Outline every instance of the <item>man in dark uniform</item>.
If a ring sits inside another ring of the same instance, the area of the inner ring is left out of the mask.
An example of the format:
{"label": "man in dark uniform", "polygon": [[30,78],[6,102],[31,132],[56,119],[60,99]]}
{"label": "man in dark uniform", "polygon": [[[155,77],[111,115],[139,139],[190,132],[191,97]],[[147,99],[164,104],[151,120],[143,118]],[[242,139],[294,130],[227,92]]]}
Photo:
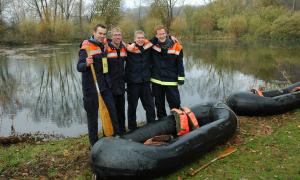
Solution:
{"label": "man in dark uniform", "polygon": [[[110,87],[111,87],[111,82],[108,75],[108,70],[106,62],[105,44],[106,26],[99,24],[94,27],[93,31],[93,35],[90,39],[83,41],[79,53],[79,59],[77,65],[77,70],[82,73],[82,80],[83,98],[85,111],[87,112],[88,128],[90,145],[94,145],[98,139],[98,107],[99,109],[98,98],[96,88],[93,78],[91,68],[91,64],[94,64],[97,79],[101,95],[108,109],[113,126],[114,132],[116,134],[120,134],[118,122],[116,113],[116,109]],[[90,55],[88,57],[88,50]]]}
{"label": "man in dark uniform", "polygon": [[184,74],[183,57],[182,46],[178,42],[174,42],[170,39],[167,38],[166,28],[162,26],[156,26],[155,31],[156,37],[158,38],[158,42],[152,46],[153,63],[151,79],[152,85],[152,89],[154,96],[155,100],[155,104],[158,118],[161,118],[167,116],[165,108],[165,98],[166,96],[170,109],[181,107],[180,106],[180,96],[178,88],[178,85],[182,85],[184,82]]}
{"label": "man in dark uniform", "polygon": [[138,103],[139,97],[146,112],[147,123],[154,122],[155,118],[155,112],[154,103],[152,95],[150,86],[151,68],[151,63],[152,59],[151,48],[153,44],[148,40],[146,39],[143,31],[140,30],[135,32],[135,42],[127,48],[127,57],[125,69],[125,74],[127,85],[128,114],[128,126],[129,130],[133,130],[137,128],[136,117],[136,111]]}
{"label": "man in dark uniform", "polygon": [[116,27],[111,30],[111,32],[112,40],[108,42],[107,51],[106,49],[107,54],[109,73],[110,78],[112,82],[112,91],[113,97],[116,107],[117,115],[119,126],[119,132],[121,133],[125,133],[125,78],[125,72],[124,67],[127,54],[125,45],[122,42],[122,38],[121,29],[117,27]]}

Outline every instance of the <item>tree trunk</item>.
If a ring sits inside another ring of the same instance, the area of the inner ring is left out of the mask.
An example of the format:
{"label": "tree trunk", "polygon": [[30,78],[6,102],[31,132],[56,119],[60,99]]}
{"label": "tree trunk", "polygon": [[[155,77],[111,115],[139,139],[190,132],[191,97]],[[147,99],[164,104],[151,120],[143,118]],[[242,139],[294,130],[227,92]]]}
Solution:
{"label": "tree trunk", "polygon": [[59,0],[55,0],[54,4],[55,2],[54,7],[54,27],[56,23],[57,13],[57,9],[58,3],[57,5],[58,1]]}
{"label": "tree trunk", "polygon": [[83,6],[82,2],[83,4],[82,0],[80,0],[79,3],[79,21],[81,36],[83,32],[82,15],[82,4]]}
{"label": "tree trunk", "polygon": [[293,11],[295,11],[296,0],[294,0],[293,3]]}
{"label": "tree trunk", "polygon": [[42,21],[43,23],[43,18],[42,13],[38,4],[37,0],[34,0],[34,3],[36,7],[36,9],[39,15],[41,23]]}

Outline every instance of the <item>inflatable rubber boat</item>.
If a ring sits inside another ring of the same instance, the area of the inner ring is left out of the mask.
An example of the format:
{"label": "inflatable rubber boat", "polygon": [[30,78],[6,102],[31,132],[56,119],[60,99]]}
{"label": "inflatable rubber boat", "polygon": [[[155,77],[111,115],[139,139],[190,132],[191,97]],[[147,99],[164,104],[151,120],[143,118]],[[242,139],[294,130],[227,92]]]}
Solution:
{"label": "inflatable rubber boat", "polygon": [[[106,137],[99,139],[97,143],[92,147],[91,154],[91,162],[92,168],[97,177],[104,178],[115,179],[120,178],[124,179],[157,177],[168,173],[175,170],[187,162],[191,161],[207,152],[215,146],[227,140],[234,135],[237,127],[237,121],[236,116],[225,103],[206,103],[208,104],[198,105],[191,108],[195,115],[200,127],[191,131],[187,134],[180,136],[176,136],[176,125],[173,114],[165,118],[144,126],[136,130],[121,137]],[[160,145],[145,145],[144,142],[148,139],[158,135],[172,135],[174,138],[169,141]]]}
{"label": "inflatable rubber boat", "polygon": [[288,88],[266,91],[261,91],[253,89],[249,92],[238,92],[231,94],[228,98],[226,102],[229,107],[235,112],[239,115],[255,116],[262,115],[271,115],[280,114],[300,107],[300,81],[294,84],[287,87]]}

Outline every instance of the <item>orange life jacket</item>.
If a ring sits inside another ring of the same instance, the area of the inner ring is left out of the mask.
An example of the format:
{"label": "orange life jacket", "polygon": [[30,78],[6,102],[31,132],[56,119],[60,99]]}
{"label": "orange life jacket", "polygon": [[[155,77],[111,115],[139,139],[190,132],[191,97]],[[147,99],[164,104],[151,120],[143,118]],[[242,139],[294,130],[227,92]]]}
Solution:
{"label": "orange life jacket", "polygon": [[296,91],[300,91],[300,86],[296,87],[292,90],[295,92]]}
{"label": "orange life jacket", "polygon": [[183,107],[182,109],[186,114],[188,117],[189,122],[190,126],[192,129],[196,129],[199,128],[199,125],[194,113],[187,107]]}
{"label": "orange life jacket", "polygon": [[117,57],[125,58],[127,55],[126,48],[123,46],[120,50],[120,54],[118,57],[117,49],[113,48],[109,46],[107,46],[107,58],[119,58]]}
{"label": "orange life jacket", "polygon": [[252,89],[256,95],[263,97],[263,91],[258,88],[259,89],[254,89],[256,88]]}
{"label": "orange life jacket", "polygon": [[190,128],[193,130],[199,128],[199,125],[197,120],[194,114],[189,108],[185,107],[181,109],[178,109],[174,108],[170,111],[174,113],[172,114],[179,116],[179,122],[176,117],[175,115],[175,117],[176,122],[177,134],[179,136],[181,136],[190,132]]}
{"label": "orange life jacket", "polygon": [[[152,47],[153,45],[149,40],[145,39],[144,42],[143,49],[146,50]],[[139,48],[135,46],[133,49],[131,49],[127,48],[127,51],[133,53],[137,53],[135,54],[141,53],[141,52]]]}
{"label": "orange life jacket", "polygon": [[101,48],[98,46],[92,43],[87,40],[84,40],[82,43],[81,49],[89,50],[89,52],[87,52],[88,54],[94,56],[92,55],[100,54],[102,53]]}
{"label": "orange life jacket", "polygon": [[[182,50],[182,47],[179,43],[175,43],[172,47],[168,48],[167,54],[172,54],[179,55],[181,50]],[[159,45],[155,45],[152,47],[155,51],[160,52],[162,51],[160,46]]]}
{"label": "orange life jacket", "polygon": [[[181,136],[188,133],[189,131],[188,118],[185,112],[179,109],[174,108],[170,111],[173,112],[174,118],[175,116],[176,123],[177,135],[180,136]],[[179,116],[179,121],[177,117]]]}

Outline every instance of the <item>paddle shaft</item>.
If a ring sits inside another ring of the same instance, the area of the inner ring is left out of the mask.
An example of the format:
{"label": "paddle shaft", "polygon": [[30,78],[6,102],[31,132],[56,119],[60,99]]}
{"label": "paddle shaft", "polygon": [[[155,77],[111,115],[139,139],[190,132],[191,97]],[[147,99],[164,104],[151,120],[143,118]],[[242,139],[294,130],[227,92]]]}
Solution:
{"label": "paddle shaft", "polygon": [[[102,97],[100,93],[100,91],[99,87],[95,70],[93,63],[89,66],[91,66],[91,68],[93,79],[95,84],[98,97],[99,111],[100,117],[102,124],[103,135],[108,136],[112,136],[114,132],[113,133],[113,128],[112,123],[110,117],[110,115]],[[87,52],[88,57],[91,56],[90,51],[90,47],[88,46],[86,50]]]}
{"label": "paddle shaft", "polygon": [[225,151],[218,155],[219,156],[215,158],[209,162],[203,165],[195,170],[191,168],[191,172],[190,170],[189,175],[193,176],[203,169],[204,169],[214,162],[227,156],[236,151],[236,149],[231,147],[225,150]]}

